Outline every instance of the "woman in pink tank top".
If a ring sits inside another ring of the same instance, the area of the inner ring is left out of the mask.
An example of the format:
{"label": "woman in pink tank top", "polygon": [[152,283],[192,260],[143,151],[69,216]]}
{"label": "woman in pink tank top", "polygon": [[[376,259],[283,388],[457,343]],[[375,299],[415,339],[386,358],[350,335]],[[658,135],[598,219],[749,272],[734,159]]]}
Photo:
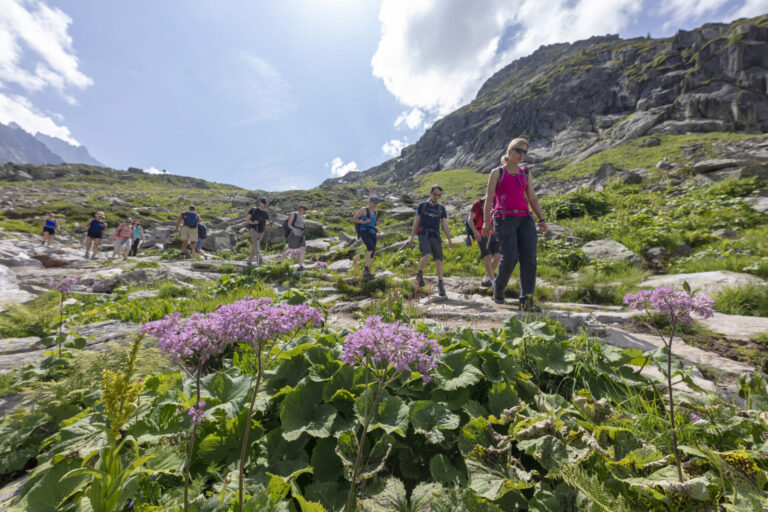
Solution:
{"label": "woman in pink tank top", "polygon": [[504,291],[514,268],[519,260],[520,266],[521,293],[519,303],[521,311],[542,311],[533,301],[537,263],[536,259],[537,231],[532,215],[531,208],[539,220],[538,226],[542,233],[546,233],[548,229],[544,221],[544,215],[539,204],[528,168],[519,166],[529,149],[528,140],[517,138],[509,143],[506,154],[501,158],[502,166],[491,171],[487,185],[486,198],[493,198],[485,201],[484,214],[483,236],[488,236],[492,227],[499,241],[502,254],[496,279],[493,284],[493,298],[496,303],[504,304]]}

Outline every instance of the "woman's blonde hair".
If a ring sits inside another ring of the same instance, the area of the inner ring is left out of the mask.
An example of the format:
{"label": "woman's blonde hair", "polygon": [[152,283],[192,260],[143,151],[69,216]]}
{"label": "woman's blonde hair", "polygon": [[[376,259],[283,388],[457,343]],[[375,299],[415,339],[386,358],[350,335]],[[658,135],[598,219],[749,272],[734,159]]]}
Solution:
{"label": "woman's blonde hair", "polygon": [[501,158],[501,163],[505,166],[509,164],[509,160],[508,155],[513,148],[525,145],[526,149],[530,148],[530,144],[526,139],[522,138],[514,138],[509,144],[506,152]]}

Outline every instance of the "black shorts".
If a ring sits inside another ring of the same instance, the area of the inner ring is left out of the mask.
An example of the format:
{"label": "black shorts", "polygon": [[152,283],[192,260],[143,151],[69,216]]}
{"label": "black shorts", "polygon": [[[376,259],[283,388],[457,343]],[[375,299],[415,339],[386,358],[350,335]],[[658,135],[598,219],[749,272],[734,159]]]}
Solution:
{"label": "black shorts", "polygon": [[96,239],[102,239],[103,233],[96,233],[88,232],[87,234],[87,238]]}
{"label": "black shorts", "polygon": [[422,256],[429,254],[431,254],[435,260],[441,261],[443,259],[442,244],[442,239],[438,236],[433,236],[419,235],[419,246]]}
{"label": "black shorts", "polygon": [[481,258],[491,255],[501,254],[501,248],[498,239],[495,235],[490,235],[490,244],[488,238],[483,237],[478,244],[480,248],[480,252]]}
{"label": "black shorts", "polygon": [[375,251],[377,241],[377,237],[376,233],[373,233],[369,231],[360,231],[360,237],[366,247],[367,251]]}
{"label": "black shorts", "polygon": [[48,227],[44,227],[43,230],[44,233],[48,233],[52,235],[55,235],[55,228]]}

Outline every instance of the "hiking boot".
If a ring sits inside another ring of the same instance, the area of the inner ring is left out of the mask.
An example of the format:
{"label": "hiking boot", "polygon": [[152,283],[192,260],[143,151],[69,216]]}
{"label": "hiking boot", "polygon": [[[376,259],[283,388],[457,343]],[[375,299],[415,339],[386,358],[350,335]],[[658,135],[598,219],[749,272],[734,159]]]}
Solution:
{"label": "hiking boot", "polygon": [[485,276],[481,282],[481,287],[490,288],[492,285],[492,280]]}
{"label": "hiking boot", "polygon": [[301,265],[300,264],[297,268],[297,272],[303,272],[305,269],[305,267]]}
{"label": "hiking boot", "polygon": [[494,285],[493,292],[493,299],[495,303],[500,304],[504,304],[505,302],[503,292],[499,292]]}
{"label": "hiking boot", "polygon": [[423,287],[425,286],[425,282],[423,278],[423,274],[420,270],[416,275],[416,280],[419,287]]}
{"label": "hiking boot", "polygon": [[444,297],[446,297],[446,293],[443,281],[438,281],[438,292],[439,296]]}
{"label": "hiking boot", "polygon": [[541,312],[542,308],[534,304],[532,297],[525,296],[521,296],[519,300],[519,307],[520,311],[529,312]]}
{"label": "hiking boot", "polygon": [[85,253],[85,254],[84,258],[87,259],[89,258],[89,254],[87,250]]}
{"label": "hiking boot", "polygon": [[368,267],[365,267],[363,271],[363,278],[368,279],[373,277],[373,275],[370,271]]}

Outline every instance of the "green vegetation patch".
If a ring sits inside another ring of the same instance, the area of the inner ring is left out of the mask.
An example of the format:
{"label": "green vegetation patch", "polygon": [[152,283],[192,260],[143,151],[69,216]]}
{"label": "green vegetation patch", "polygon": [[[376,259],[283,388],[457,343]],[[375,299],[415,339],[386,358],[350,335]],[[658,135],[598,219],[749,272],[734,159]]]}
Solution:
{"label": "green vegetation patch", "polygon": [[478,198],[484,196],[488,180],[488,174],[480,173],[473,169],[466,168],[464,169],[455,169],[438,171],[416,177],[417,184],[412,192],[418,197],[428,195],[431,187],[434,185],[440,185],[443,189],[444,195],[454,197],[460,197],[468,200],[472,198]]}

